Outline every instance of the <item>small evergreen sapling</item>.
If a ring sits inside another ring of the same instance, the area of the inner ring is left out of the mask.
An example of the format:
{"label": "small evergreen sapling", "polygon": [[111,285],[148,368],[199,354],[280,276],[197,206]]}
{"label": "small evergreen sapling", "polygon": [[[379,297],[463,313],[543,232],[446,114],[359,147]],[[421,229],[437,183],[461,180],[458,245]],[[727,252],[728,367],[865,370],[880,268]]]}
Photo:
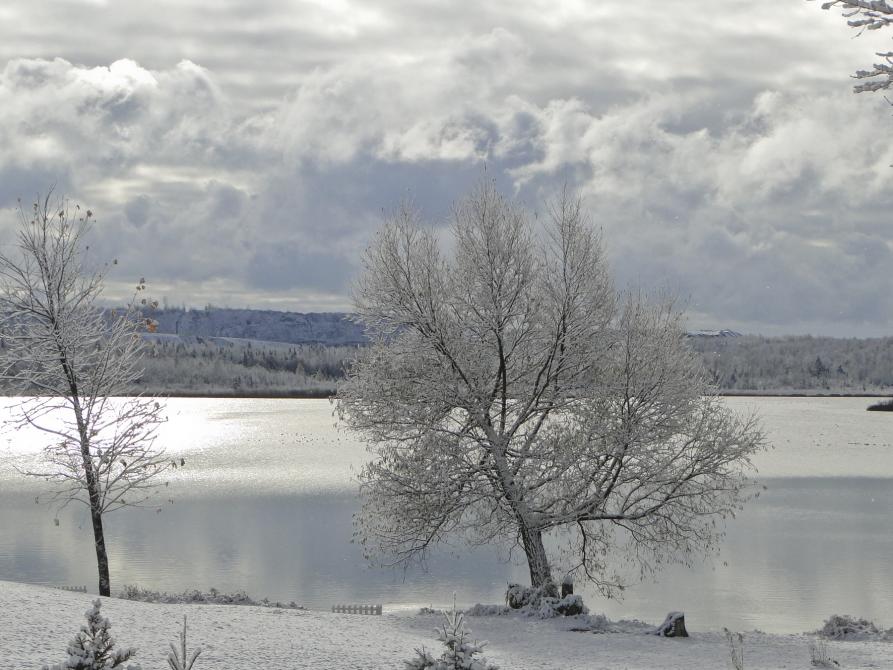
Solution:
{"label": "small evergreen sapling", "polygon": [[[84,614],[88,624],[81,627],[80,632],[72,639],[67,648],[68,658],[65,662],[51,666],[43,666],[43,670],[109,670],[121,667],[136,654],[136,648],[114,649],[115,643],[109,632],[111,625],[108,619],[100,614],[101,602],[97,597],[90,609]],[[140,670],[140,666],[132,664],[127,666],[127,670]]]}
{"label": "small evergreen sapling", "polygon": [[186,642],[187,634],[186,617],[184,614],[183,621],[183,629],[180,635],[180,648],[179,652],[172,642],[170,646],[171,652],[168,657],[168,664],[172,670],[192,670],[194,663],[201,652],[201,648],[195,649],[191,655],[187,654]]}
{"label": "small evergreen sapling", "polygon": [[498,670],[497,666],[489,664],[484,657],[476,658],[486,645],[486,641],[473,643],[469,641],[470,631],[465,628],[463,612],[457,611],[455,603],[451,612],[444,613],[445,622],[440,629],[436,630],[439,640],[447,647],[440,659],[436,659],[424,649],[416,649],[416,657],[405,662],[405,670]]}

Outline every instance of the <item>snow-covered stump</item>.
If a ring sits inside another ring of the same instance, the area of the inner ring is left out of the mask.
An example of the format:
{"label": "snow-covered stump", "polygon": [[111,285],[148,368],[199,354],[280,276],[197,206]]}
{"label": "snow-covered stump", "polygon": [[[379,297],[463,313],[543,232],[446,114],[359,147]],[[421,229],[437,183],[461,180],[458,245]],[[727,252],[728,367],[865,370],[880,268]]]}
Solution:
{"label": "snow-covered stump", "polygon": [[685,625],[684,613],[675,611],[667,614],[664,622],[653,631],[653,634],[664,637],[689,637]]}
{"label": "snow-covered stump", "polygon": [[563,579],[561,585],[561,598],[563,599],[569,595],[573,595],[574,591],[574,583],[572,575],[566,575]]}

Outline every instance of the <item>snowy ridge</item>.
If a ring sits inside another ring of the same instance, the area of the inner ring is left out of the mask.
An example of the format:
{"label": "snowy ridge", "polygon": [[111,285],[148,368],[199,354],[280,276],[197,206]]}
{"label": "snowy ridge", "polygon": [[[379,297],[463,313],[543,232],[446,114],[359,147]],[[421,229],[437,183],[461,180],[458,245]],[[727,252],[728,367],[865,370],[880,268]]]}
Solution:
{"label": "snowy ridge", "polygon": [[204,309],[191,309],[169,308],[147,311],[146,315],[158,323],[156,333],[172,335],[229,338],[298,344],[320,344],[329,346],[362,344],[368,342],[361,326],[349,319],[350,315],[345,313],[304,313],[263,310],[236,309],[208,307]]}
{"label": "snowy ridge", "polygon": [[[336,312],[328,313],[304,313],[283,311],[221,308],[209,306],[202,309],[166,308],[147,311],[146,315],[156,321],[158,334],[186,337],[208,337],[299,344],[344,345],[364,344],[368,341],[361,325],[353,321],[349,313]],[[689,337],[720,338],[742,337],[741,333],[727,329],[715,330],[697,330],[687,333]]]}
{"label": "snowy ridge", "polygon": [[742,337],[742,334],[736,331],[725,329],[719,330],[701,330],[691,331],[686,334],[690,337],[713,338],[722,337],[720,338],[732,337],[730,338],[738,337]]}

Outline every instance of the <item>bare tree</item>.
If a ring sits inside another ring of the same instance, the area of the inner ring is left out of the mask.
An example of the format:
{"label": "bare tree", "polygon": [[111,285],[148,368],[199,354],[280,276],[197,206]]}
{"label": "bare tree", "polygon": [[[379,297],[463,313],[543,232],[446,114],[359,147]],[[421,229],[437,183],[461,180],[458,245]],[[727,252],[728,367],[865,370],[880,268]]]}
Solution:
{"label": "bare tree", "polygon": [[[53,500],[63,507],[74,500],[86,504],[90,510],[98,566],[100,595],[110,596],[109,568],[103,525],[103,515],[122,507],[142,504],[159,484],[157,476],[171,464],[154,444],[158,426],[163,420],[162,407],[155,398],[121,397],[140,373],[139,363],[144,343],[138,332],[144,317],[136,304],[116,312],[101,309],[97,304],[103,288],[104,270],[90,271],[84,266],[84,238],[93,214],[75,207],[73,216],[65,202],[52,203],[49,195],[35,204],[29,215],[19,208],[20,226],[15,254],[0,253],[0,373],[6,390],[23,395],[12,419],[13,426],[33,426],[47,433],[53,441],[44,450],[46,469],[26,473],[53,483]],[[141,279],[135,295],[141,296],[146,284]]]}
{"label": "bare tree", "polygon": [[[570,568],[584,572],[608,596],[620,583],[608,570],[606,558],[628,542],[624,555],[645,569],[714,544],[722,532],[719,520],[734,513],[749,495],[748,457],[761,446],[762,437],[754,421],[735,418],[710,392],[698,362],[683,340],[678,311],[666,300],[653,307],[640,294],[617,297],[610,281],[599,237],[588,224],[579,204],[566,194],[551,208],[547,235],[538,241],[523,210],[500,195],[491,183],[483,183],[454,209],[454,253],[442,256],[434,233],[422,227],[416,211],[404,206],[387,222],[365,254],[365,272],[355,290],[356,310],[373,343],[352,368],[339,396],[340,417],[369,441],[374,458],[360,473],[363,507],[357,529],[369,557],[395,565],[423,557],[431,546],[456,533],[472,543],[506,542],[523,547],[534,587],[551,581],[553,556],[546,546],[562,546],[570,552]],[[543,541],[554,534],[556,545]]]}
{"label": "bare tree", "polygon": [[[860,34],[864,30],[877,30],[885,28],[893,24],[893,5],[889,4],[888,0],[832,0],[823,2],[822,9],[826,10],[839,5],[843,10],[843,15],[847,20],[848,25],[859,30]],[[854,86],[855,92],[873,92],[890,88],[893,83],[893,51],[875,53],[884,61],[874,64],[870,70],[859,70],[852,76],[864,82]]]}

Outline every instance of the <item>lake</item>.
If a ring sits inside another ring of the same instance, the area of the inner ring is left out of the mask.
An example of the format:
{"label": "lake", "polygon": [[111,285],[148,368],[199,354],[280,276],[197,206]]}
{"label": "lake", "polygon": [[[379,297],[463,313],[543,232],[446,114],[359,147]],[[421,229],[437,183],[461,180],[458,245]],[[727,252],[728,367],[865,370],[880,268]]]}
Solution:
{"label": "lake", "polygon": [[[382,603],[389,608],[450,605],[454,592],[459,605],[501,602],[507,581],[527,581],[525,568],[498,546],[470,550],[460,544],[437,552],[423,570],[397,571],[368,567],[351,539],[353,514],[357,508],[353,476],[367,457],[363,444],[337,426],[332,407],[326,400],[226,399],[172,399],[167,402],[168,418],[161,437],[170,454],[186,458],[187,466],[173,473],[157,509],[127,509],[106,517],[113,591],[128,583],[165,591],[212,587],[327,609],[334,603]],[[669,610],[685,610],[688,628],[800,632],[817,629],[831,613],[850,613],[893,627],[893,414],[866,412],[867,398],[728,398],[735,411],[759,413],[774,448],[758,456],[759,479],[768,488],[730,523],[720,556],[691,567],[672,566],[626,591],[622,601],[605,601],[578,584],[592,612],[658,622]],[[59,513],[34,500],[45,493],[41,482],[19,475],[14,468],[33,461],[43,443],[42,435],[21,431],[0,433],[0,579],[54,585],[85,585],[95,593],[96,573],[89,516],[81,505]],[[3,399],[0,411],[7,416],[13,399]]]}

